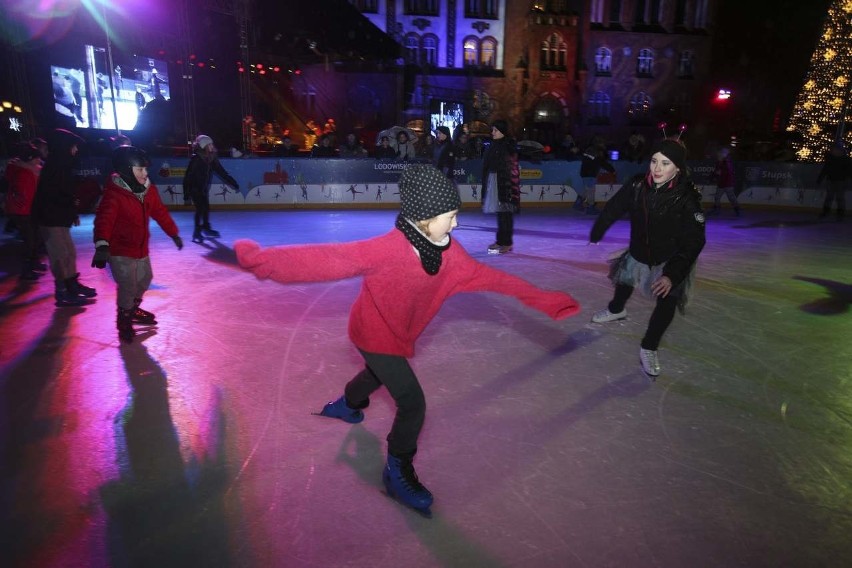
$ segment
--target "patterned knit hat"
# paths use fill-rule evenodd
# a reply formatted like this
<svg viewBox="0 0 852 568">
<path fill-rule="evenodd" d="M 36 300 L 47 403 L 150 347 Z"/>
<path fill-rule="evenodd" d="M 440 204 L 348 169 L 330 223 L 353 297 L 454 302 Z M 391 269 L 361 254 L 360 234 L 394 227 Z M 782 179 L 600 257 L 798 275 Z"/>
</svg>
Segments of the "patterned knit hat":
<svg viewBox="0 0 852 568">
<path fill-rule="evenodd" d="M 671 139 L 664 139 L 654 144 L 651 150 L 651 156 L 658 152 L 662 154 L 667 158 L 681 171 L 685 173 L 687 151 L 685 146 L 679 141 Z"/>
<path fill-rule="evenodd" d="M 403 173 L 399 181 L 401 212 L 405 218 L 414 221 L 430 219 L 447 212 L 459 209 L 461 205 L 461 201 L 458 190 L 448 177 L 431 165 L 414 165 L 407 168 Z"/>
</svg>

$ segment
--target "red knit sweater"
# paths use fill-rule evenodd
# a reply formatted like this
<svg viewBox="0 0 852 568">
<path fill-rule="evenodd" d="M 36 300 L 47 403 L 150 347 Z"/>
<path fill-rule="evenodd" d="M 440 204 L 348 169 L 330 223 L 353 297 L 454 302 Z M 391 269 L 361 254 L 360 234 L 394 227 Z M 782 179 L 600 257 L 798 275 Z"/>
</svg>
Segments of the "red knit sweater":
<svg viewBox="0 0 852 568">
<path fill-rule="evenodd" d="M 269 278 L 282 283 L 330 281 L 359 276 L 364 277 L 361 290 L 351 309 L 349 324 L 349 337 L 358 348 L 368 352 L 411 357 L 414 353 L 414 343 L 448 297 L 460 292 L 489 291 L 509 295 L 557 320 L 579 313 L 579 306 L 571 296 L 563 292 L 542 290 L 522 279 L 475 261 L 455 239 L 443 254 L 442 265 L 438 274 L 431 276 L 424 271 L 416 251 L 400 231 L 395 228 L 387 234 L 366 240 L 343 243 L 271 247 L 263 249 L 254 241 L 239 240 L 233 245 L 240 264 L 261 279 Z"/>
</svg>

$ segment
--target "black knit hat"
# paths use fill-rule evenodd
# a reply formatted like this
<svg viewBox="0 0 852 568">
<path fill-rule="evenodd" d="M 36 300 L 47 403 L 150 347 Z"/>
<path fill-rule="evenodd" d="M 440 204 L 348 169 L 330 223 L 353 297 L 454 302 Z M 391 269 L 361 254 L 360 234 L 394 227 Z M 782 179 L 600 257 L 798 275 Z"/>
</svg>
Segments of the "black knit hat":
<svg viewBox="0 0 852 568">
<path fill-rule="evenodd" d="M 447 212 L 459 209 L 461 205 L 461 201 L 457 188 L 445 175 L 433 166 L 422 164 L 408 167 L 403 173 L 399 181 L 401 212 L 405 218 L 414 221 L 430 219 Z"/>
<path fill-rule="evenodd" d="M 497 129 L 499 131 L 505 136 L 508 136 L 509 132 L 508 131 L 508 124 L 505 120 L 499 119 L 492 122 L 492 127 Z"/>
<path fill-rule="evenodd" d="M 681 171 L 685 171 L 687 150 L 685 146 L 680 141 L 672 139 L 665 139 L 655 143 L 650 152 L 651 157 L 658 152 L 662 154 L 667 158 Z"/>
<path fill-rule="evenodd" d="M 436 132 L 443 133 L 444 133 L 447 138 L 450 138 L 451 134 L 449 128 L 446 126 L 440 126 L 436 128 Z"/>
</svg>

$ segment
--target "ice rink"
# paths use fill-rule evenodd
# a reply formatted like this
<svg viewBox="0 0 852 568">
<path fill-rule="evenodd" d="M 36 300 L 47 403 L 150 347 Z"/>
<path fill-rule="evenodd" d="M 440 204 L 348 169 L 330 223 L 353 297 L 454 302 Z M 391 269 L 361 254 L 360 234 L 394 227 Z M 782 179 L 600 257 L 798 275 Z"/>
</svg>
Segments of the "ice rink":
<svg viewBox="0 0 852 568">
<path fill-rule="evenodd" d="M 115 287 L 108 271 L 90 268 L 92 215 L 74 230 L 81 281 L 98 289 L 97 301 L 84 308 L 55 308 L 50 274 L 33 284 L 18 281 L 17 242 L 4 235 L 0 277 L 0 471 L 0 565 L 8 567 L 481 567 L 485 568 L 616 567 L 849 567 L 852 547 L 852 223 L 816 222 L 815 212 L 747 210 L 739 220 L 729 212 L 708 222 L 707 245 L 699 260 L 695 293 L 685 317 L 677 315 L 660 348 L 662 375 L 651 383 L 639 366 L 638 349 L 653 304 L 637 293 L 628 305 L 628 320 L 594 325 L 588 319 L 610 299 L 606 258 L 627 246 L 629 223 L 618 222 L 599 246 L 587 245 L 592 218 L 568 209 L 527 209 L 517 217 L 514 253 L 490 257 L 484 250 L 494 240 L 495 218 L 464 210 L 454 237 L 477 259 L 549 288 L 570 292 L 584 308 L 580 315 L 558 323 L 500 294 L 470 294 L 452 297 L 420 339 L 412 363 L 426 394 L 428 409 L 415 466 L 422 482 L 434 493 L 433 518 L 427 519 L 386 496 L 380 479 L 394 404 L 380 389 L 359 425 L 314 416 L 364 364 L 347 337 L 348 310 L 359 289 L 360 280 L 286 286 L 257 279 L 233 266 L 232 241 L 248 236 L 264 245 L 365 239 L 391 230 L 395 210 L 312 211 L 304 210 L 212 212 L 221 240 L 191 244 L 192 213 L 174 212 L 187 246 L 181 252 L 152 224 L 153 285 L 142 306 L 156 313 L 160 325 L 141 329 L 134 344 L 120 346 L 115 330 Z"/>
</svg>

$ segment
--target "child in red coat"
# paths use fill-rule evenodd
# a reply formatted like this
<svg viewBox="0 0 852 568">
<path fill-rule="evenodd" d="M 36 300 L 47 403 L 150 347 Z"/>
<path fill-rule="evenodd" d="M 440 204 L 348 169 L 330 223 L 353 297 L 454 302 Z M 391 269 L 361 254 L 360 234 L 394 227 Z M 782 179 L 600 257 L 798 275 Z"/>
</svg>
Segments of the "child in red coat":
<svg viewBox="0 0 852 568">
<path fill-rule="evenodd" d="M 146 152 L 132 146 L 121 146 L 113 151 L 112 159 L 114 172 L 110 177 L 97 210 L 94 222 L 94 238 L 96 250 L 92 263 L 93 267 L 104 268 L 108 262 L 117 285 L 117 327 L 120 340 L 131 342 L 135 334 L 132 324 L 137 323 L 152 325 L 156 323 L 154 314 L 140 308 L 142 298 L 153 278 L 148 246 L 150 238 L 149 222 L 152 217 L 172 239 L 179 250 L 184 246 L 176 225 L 160 198 L 157 188 L 148 179 L 147 167 L 149 163 Z"/>
<path fill-rule="evenodd" d="M 234 244 L 240 265 L 262 279 L 269 278 L 282 283 L 328 281 L 359 276 L 363 278 L 361 291 L 350 312 L 349 336 L 366 361 L 366 367 L 346 385 L 344 396 L 326 405 L 320 414 L 350 423 L 361 422 L 371 394 L 384 385 L 397 405 L 396 417 L 388 437 L 388 456 L 383 478 L 388 493 L 427 516 L 434 497 L 419 481 L 412 464 L 425 415 L 424 393 L 406 358 L 413 356 L 415 342 L 448 297 L 461 292 L 488 291 L 509 295 L 557 320 L 572 316 L 580 310 L 577 302 L 565 292 L 542 290 L 520 278 L 487 266 L 471 258 L 462 246 L 450 238 L 461 202 L 456 186 L 436 168 L 425 164 L 406 168 L 399 182 L 401 209 L 394 230 L 374 238 L 355 242 L 261 248 L 254 241 L 240 240 Z"/>
</svg>

